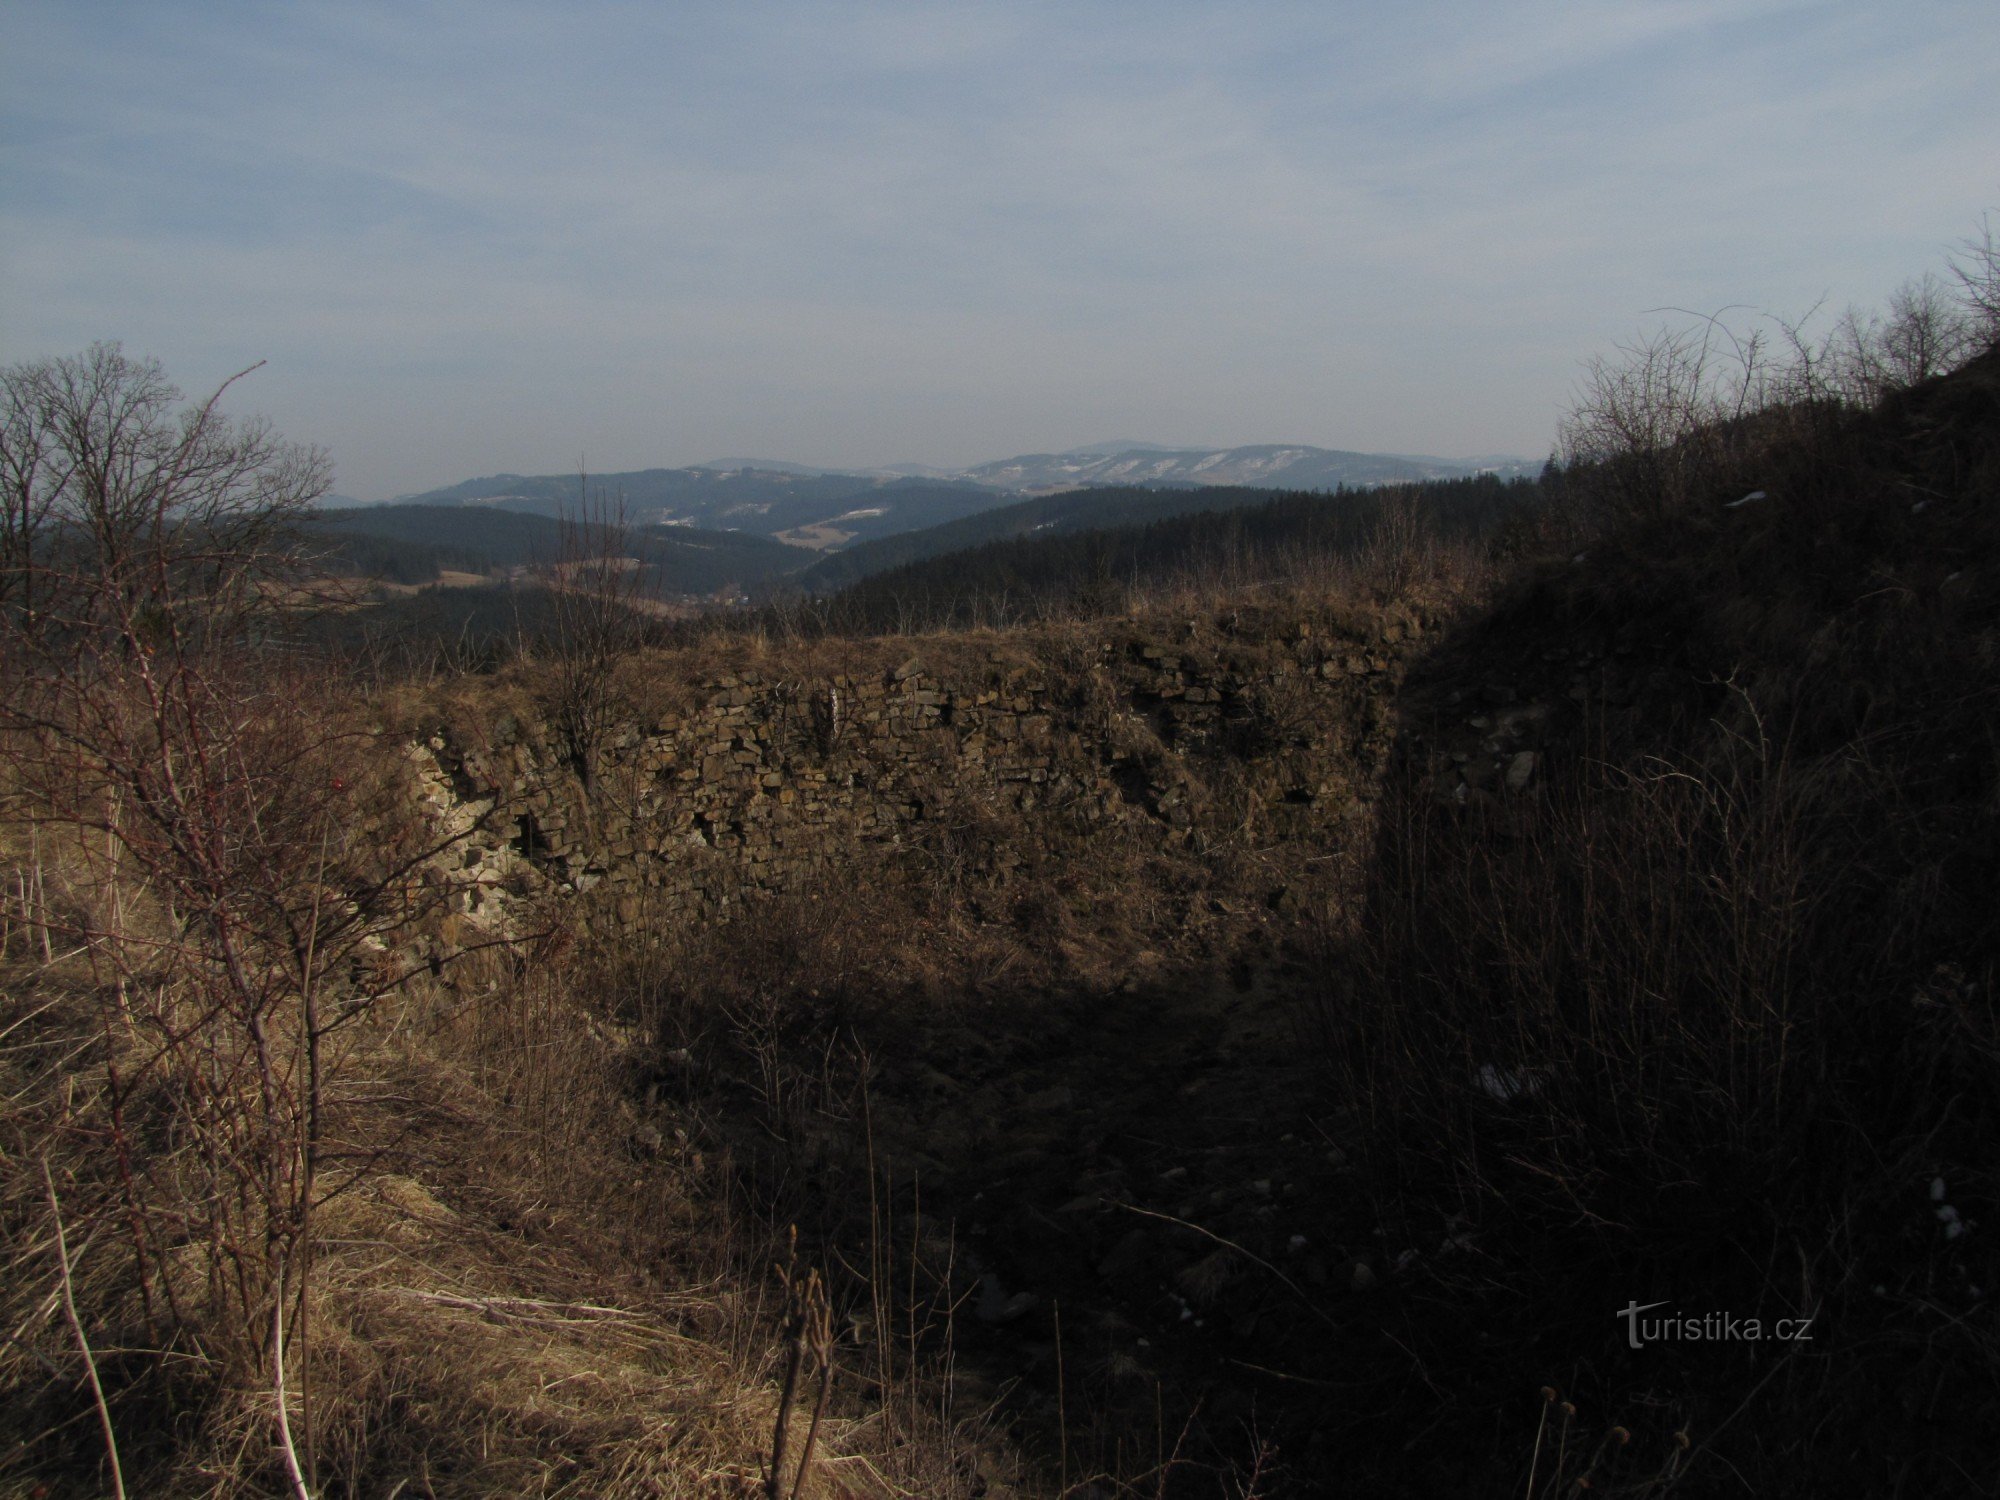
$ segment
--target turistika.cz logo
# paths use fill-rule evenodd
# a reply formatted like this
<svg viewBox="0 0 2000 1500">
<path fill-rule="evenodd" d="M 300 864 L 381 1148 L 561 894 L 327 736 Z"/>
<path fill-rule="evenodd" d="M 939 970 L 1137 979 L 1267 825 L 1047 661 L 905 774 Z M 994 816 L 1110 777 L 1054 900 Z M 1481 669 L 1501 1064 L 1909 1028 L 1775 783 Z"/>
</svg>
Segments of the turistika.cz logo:
<svg viewBox="0 0 2000 1500">
<path fill-rule="evenodd" d="M 1810 1342 L 1815 1315 L 1780 1319 L 1767 1324 L 1762 1319 L 1721 1312 L 1694 1315 L 1669 1312 L 1650 1317 L 1644 1315 L 1669 1305 L 1665 1301 L 1642 1305 L 1633 1303 L 1616 1315 L 1627 1321 L 1629 1346 L 1636 1350 L 1651 1342 Z"/>
</svg>

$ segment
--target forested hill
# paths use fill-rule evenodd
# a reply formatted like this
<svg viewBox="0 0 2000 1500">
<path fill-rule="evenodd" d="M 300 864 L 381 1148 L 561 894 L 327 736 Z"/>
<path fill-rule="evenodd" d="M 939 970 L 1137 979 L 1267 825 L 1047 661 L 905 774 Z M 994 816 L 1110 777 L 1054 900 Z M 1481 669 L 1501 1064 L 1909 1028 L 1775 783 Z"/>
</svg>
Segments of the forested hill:
<svg viewBox="0 0 2000 1500">
<path fill-rule="evenodd" d="M 1026 500 L 921 530 L 856 544 L 811 566 L 800 579 L 810 591 L 831 591 L 889 569 L 1015 537 L 1139 525 L 1178 514 L 1266 505 L 1275 493 L 1265 488 L 1208 486 L 1166 488 L 1130 487 L 1080 489 Z"/>
<path fill-rule="evenodd" d="M 503 510 L 421 505 L 391 505 L 317 513 L 311 524 L 326 543 L 328 561 L 343 571 L 405 583 L 434 581 L 442 570 L 483 573 L 558 560 L 563 550 L 563 526 L 552 518 Z M 809 554 L 759 535 L 676 526 L 629 527 L 620 546 L 655 570 L 658 590 L 667 595 L 706 595 L 726 587 L 755 590 L 796 570 Z"/>
<path fill-rule="evenodd" d="M 1151 487 L 1125 486 L 1083 489 L 1035 498 L 920 531 L 861 543 L 818 561 L 801 576 L 802 585 L 815 592 L 832 592 L 874 575 L 930 559 L 1015 539 L 1065 537 L 1079 533 L 1145 526 L 1177 516 L 1211 512 L 1259 511 L 1269 517 L 1312 514 L 1319 507 L 1355 506 L 1375 491 L 1294 492 L 1247 486 Z M 1503 492 L 1513 482 L 1487 475 L 1435 481 L 1415 487 L 1434 504 L 1453 505 L 1459 497 Z M 1053 557 L 1063 552 L 1059 547 L 1044 554 Z M 1254 525 L 1277 525 L 1275 518 Z"/>
<path fill-rule="evenodd" d="M 484 513 L 474 519 L 458 508 L 398 504 L 323 510 L 311 518 L 310 527 L 333 547 L 331 561 L 345 564 L 353 572 L 404 582 L 421 582 L 435 577 L 440 569 L 478 573 L 525 564 L 555 555 L 560 529 L 555 521 L 539 516 L 501 512 Z"/>
<path fill-rule="evenodd" d="M 1544 498 L 1540 482 L 1484 476 L 1387 489 L 1273 495 L 1268 491 L 1203 491 L 1187 506 L 1183 491 L 1093 492 L 1112 502 L 1055 526 L 1042 523 L 979 544 L 921 557 L 859 577 L 830 600 L 829 613 L 847 630 L 902 628 L 914 617 L 932 626 L 974 623 L 996 610 L 1062 603 L 1084 608 L 1111 608 L 1120 592 L 1182 580 L 1233 583 L 1297 569 L 1310 558 L 1340 558 L 1372 543 L 1386 525 L 1414 528 L 1444 540 L 1489 536 Z M 808 577 L 820 577 L 863 552 L 878 558 L 888 543 L 827 559 Z M 915 544 L 935 533 L 920 533 L 894 542 Z"/>
<path fill-rule="evenodd" d="M 783 537 L 801 546 L 818 547 L 927 527 L 1007 502 L 1009 491 L 962 481 L 771 469 L 691 467 L 589 475 L 494 475 L 407 497 L 406 504 L 554 516 L 613 509 L 639 525 L 666 523 Z"/>
</svg>

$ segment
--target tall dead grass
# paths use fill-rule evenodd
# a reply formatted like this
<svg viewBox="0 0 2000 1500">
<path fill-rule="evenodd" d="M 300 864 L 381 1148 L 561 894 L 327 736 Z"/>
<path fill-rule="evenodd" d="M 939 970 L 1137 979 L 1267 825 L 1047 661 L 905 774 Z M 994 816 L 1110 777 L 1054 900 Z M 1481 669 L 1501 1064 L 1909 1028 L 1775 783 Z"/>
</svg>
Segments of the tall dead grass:
<svg viewBox="0 0 2000 1500">
<path fill-rule="evenodd" d="M 1464 670 L 1532 677 L 1547 646 L 1600 650 L 1603 680 L 1545 748 L 1532 785 L 1502 800 L 1441 801 L 1418 754 L 1384 800 L 1374 865 L 1322 960 L 1342 982 L 1322 1011 L 1340 1096 L 1365 1118 L 1374 1211 L 1389 1235 L 1420 1246 L 1444 1224 L 1448 1252 L 1412 1260 L 1406 1345 L 1435 1387 L 1423 1405 L 1465 1444 L 1487 1444 L 1484 1413 L 1496 1404 L 1535 1425 L 1533 1391 L 1546 1382 L 1632 1437 L 1597 1478 L 1652 1493 L 1735 1478 L 1774 1493 L 1953 1488 L 1983 1469 L 2000 1347 L 1990 1297 L 2000 1262 L 1979 1230 L 1999 1190 L 1986 1145 L 2000 1127 L 1999 961 L 1990 910 L 1994 696 L 1988 667 L 2000 603 L 1991 574 L 2000 418 L 1991 356 L 1868 412 L 1789 414 L 1629 508 L 1629 466 L 1571 472 L 1580 495 L 1611 485 L 1589 560 L 1531 571 L 1459 631 L 1442 658 Z M 1672 1342 L 1629 1348 L 1621 1308 L 1652 1303 L 1761 1321 L 1812 1319 L 1810 1343 Z M 1407 1475 L 1406 1462 L 1378 1453 L 1358 1461 Z"/>
</svg>

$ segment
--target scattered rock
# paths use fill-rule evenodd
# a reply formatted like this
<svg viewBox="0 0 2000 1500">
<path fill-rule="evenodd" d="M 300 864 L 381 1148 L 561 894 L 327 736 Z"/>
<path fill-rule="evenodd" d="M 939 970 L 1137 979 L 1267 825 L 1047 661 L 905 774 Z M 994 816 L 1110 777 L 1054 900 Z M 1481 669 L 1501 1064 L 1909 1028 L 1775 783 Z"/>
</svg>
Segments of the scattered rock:
<svg viewBox="0 0 2000 1500">
<path fill-rule="evenodd" d="M 1127 1233 L 1098 1263 L 1099 1275 L 1108 1281 L 1120 1281 L 1139 1274 L 1151 1264 L 1154 1254 L 1153 1236 L 1144 1228 L 1135 1228 Z"/>
<path fill-rule="evenodd" d="M 981 1278 L 974 1312 L 980 1321 L 992 1325 L 1002 1325 L 1016 1321 L 1035 1307 L 1037 1298 L 1031 1293 L 1022 1290 L 1009 1296 L 997 1276 L 989 1273 Z"/>
<path fill-rule="evenodd" d="M 1508 1070 L 1489 1063 L 1481 1066 L 1476 1077 L 1477 1086 L 1489 1098 L 1502 1103 L 1533 1097 L 1540 1092 L 1546 1082 L 1545 1073 L 1536 1069 Z"/>
<path fill-rule="evenodd" d="M 1535 775 L 1539 759 L 1538 752 L 1525 750 L 1515 753 L 1508 762 L 1505 774 L 1505 784 L 1510 791 L 1519 791 L 1525 789 Z"/>
</svg>

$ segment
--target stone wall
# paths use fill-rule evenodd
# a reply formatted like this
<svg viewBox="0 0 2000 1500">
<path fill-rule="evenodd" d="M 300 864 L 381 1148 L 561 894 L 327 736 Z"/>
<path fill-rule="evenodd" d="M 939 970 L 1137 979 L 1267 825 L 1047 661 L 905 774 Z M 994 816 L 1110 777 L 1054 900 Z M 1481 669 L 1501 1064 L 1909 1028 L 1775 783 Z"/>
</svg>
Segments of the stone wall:
<svg viewBox="0 0 2000 1500">
<path fill-rule="evenodd" d="M 1085 635 L 939 638 L 891 667 L 792 675 L 769 668 L 700 674 L 685 655 L 661 659 L 658 671 L 681 674 L 676 709 L 617 724 L 597 748 L 587 781 L 557 746 L 539 713 L 460 713 L 415 752 L 433 804 L 468 836 L 446 856 L 466 886 L 461 908 L 486 926 L 515 902 L 548 893 L 599 893 L 591 908 L 618 922 L 718 914 L 755 892 L 779 892 L 879 853 L 943 841 L 988 871 L 1020 863 L 1032 844 L 1109 833 L 1197 849 L 1220 819 L 1265 839 L 1326 838 L 1366 806 L 1392 743 L 1394 700 L 1408 654 L 1425 634 L 1421 620 L 1401 612 L 1365 622 L 1188 620 L 1167 631 L 1105 626 Z"/>
</svg>

